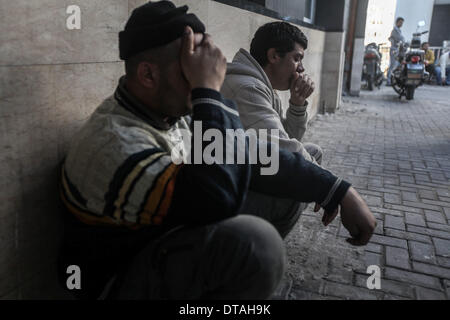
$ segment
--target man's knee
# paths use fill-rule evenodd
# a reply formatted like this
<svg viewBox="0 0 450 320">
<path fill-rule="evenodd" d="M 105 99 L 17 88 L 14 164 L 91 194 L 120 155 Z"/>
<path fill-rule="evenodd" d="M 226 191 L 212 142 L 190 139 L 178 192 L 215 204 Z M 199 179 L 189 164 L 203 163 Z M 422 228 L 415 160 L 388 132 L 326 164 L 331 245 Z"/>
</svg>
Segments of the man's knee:
<svg viewBox="0 0 450 320">
<path fill-rule="evenodd" d="M 211 243 L 214 247 L 217 243 L 223 243 L 225 248 L 219 250 L 233 250 L 233 255 L 238 261 L 229 261 L 227 262 L 235 272 L 246 274 L 246 280 L 251 288 L 248 288 L 241 298 L 257 298 L 259 299 L 268 298 L 277 287 L 283 275 L 285 266 L 285 249 L 283 241 L 276 229 L 269 223 L 263 219 L 254 216 L 246 215 L 241 215 L 234 218 L 230 219 L 218 224 Z M 242 264 L 240 268 L 232 268 L 234 263 Z"/>
<path fill-rule="evenodd" d="M 284 267 L 285 248 L 283 241 L 274 226 L 265 220 L 261 218 L 249 215 L 241 215 L 229 220 L 219 226 L 216 232 L 216 236 L 227 238 L 228 241 L 235 242 L 239 244 L 243 242 L 250 246 L 254 249 L 252 253 L 255 259 L 259 262 L 261 266 L 269 265 L 283 269 Z"/>
</svg>

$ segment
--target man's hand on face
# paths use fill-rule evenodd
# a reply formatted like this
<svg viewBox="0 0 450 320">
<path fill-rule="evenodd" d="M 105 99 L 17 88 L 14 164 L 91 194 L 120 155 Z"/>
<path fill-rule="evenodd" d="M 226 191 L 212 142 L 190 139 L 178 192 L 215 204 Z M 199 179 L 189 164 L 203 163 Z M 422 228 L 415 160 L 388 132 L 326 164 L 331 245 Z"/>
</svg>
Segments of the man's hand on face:
<svg viewBox="0 0 450 320">
<path fill-rule="evenodd" d="M 294 80 L 291 85 L 290 92 L 291 93 L 290 102 L 291 103 L 298 106 L 304 106 L 306 99 L 313 93 L 315 89 L 315 85 L 311 78 L 306 74 L 303 73 L 301 74 L 296 73 Z"/>
<path fill-rule="evenodd" d="M 377 224 L 377 221 L 365 202 L 353 187 L 350 187 L 340 204 L 341 212 L 341 220 L 343 225 L 349 232 L 352 238 L 347 239 L 347 242 L 355 246 L 363 246 L 367 244 L 372 236 Z M 328 226 L 336 217 L 339 211 L 337 208 L 334 212 L 325 212 L 322 221 L 325 226 Z M 316 204 L 314 212 L 318 212 L 320 209 L 320 205 Z"/>
<path fill-rule="evenodd" d="M 194 34 L 191 28 L 187 25 L 183 39 L 181 51 L 181 67 L 185 77 L 192 89 L 197 88 L 210 88 L 219 92 L 225 77 L 227 63 L 225 58 L 219 48 L 214 45 L 210 35 L 205 34 L 202 41 L 198 43 L 197 35 Z"/>
</svg>

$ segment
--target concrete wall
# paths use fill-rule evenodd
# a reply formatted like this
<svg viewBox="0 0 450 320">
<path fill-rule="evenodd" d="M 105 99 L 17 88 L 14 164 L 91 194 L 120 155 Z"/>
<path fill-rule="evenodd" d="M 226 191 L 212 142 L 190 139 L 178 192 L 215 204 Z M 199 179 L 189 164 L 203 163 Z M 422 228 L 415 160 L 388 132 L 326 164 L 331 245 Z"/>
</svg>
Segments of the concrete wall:
<svg viewBox="0 0 450 320">
<path fill-rule="evenodd" d="M 351 71 L 350 85 L 349 94 L 352 96 L 359 96 L 361 89 L 361 82 L 362 84 L 361 78 L 364 62 L 364 55 L 365 49 L 364 42 L 364 38 L 355 38 L 353 46 L 353 57 Z"/>
<path fill-rule="evenodd" d="M 61 227 L 57 198 L 57 166 L 64 154 L 71 135 L 83 122 L 100 102 L 110 94 L 122 72 L 123 66 L 119 61 L 116 46 L 117 32 L 122 29 L 128 14 L 128 2 L 111 3 L 107 6 L 100 0 L 76 0 L 82 11 L 82 29 L 69 31 L 66 27 L 66 7 L 74 1 L 51 0 L 31 1 L 1 1 L 0 20 L 0 118 L 0 257 L 0 298 L 51 298 L 58 294 L 54 277 L 54 258 L 59 242 Z"/>
<path fill-rule="evenodd" d="M 326 34 L 325 43 L 326 51 L 324 52 L 323 61 L 321 85 L 321 91 L 322 93 L 320 103 L 320 112 L 333 113 L 340 107 L 342 93 L 343 75 L 343 71 L 345 59 L 344 47 L 345 43 L 345 32 L 328 32 Z"/>
<path fill-rule="evenodd" d="M 353 42 L 353 55 L 351 63 L 351 70 L 349 91 L 350 95 L 355 96 L 359 96 L 360 91 L 361 87 L 361 77 L 364 61 L 364 54 L 365 48 L 364 43 L 366 23 L 367 14 L 368 6 L 368 0 L 358 0 L 357 10 L 355 24 L 355 32 Z"/>
<path fill-rule="evenodd" d="M 405 37 L 406 41 L 410 42 L 412 38 L 412 34 L 417 31 L 417 23 L 422 20 L 426 21 L 426 26 L 421 28 L 420 31 L 430 30 L 431 25 L 434 2 L 436 0 L 397 0 L 396 14 L 395 17 L 396 18 L 400 16 L 405 18 L 405 22 L 402 28 L 402 32 Z M 430 35 L 428 34 L 422 36 L 422 41 L 428 41 Z"/>
<path fill-rule="evenodd" d="M 325 49 L 323 63 L 321 86 L 320 112 L 334 113 L 339 108 L 341 100 L 344 73 L 345 59 L 345 54 L 344 49 L 345 45 L 346 31 L 348 27 L 350 0 L 336 0 L 332 1 L 324 0 L 317 0 L 316 5 L 316 11 L 315 22 L 320 26 L 326 28 L 327 32 L 325 42 Z"/>
<path fill-rule="evenodd" d="M 84 122 L 101 101 L 113 93 L 117 80 L 123 73 L 123 64 L 118 57 L 117 39 L 132 9 L 146 1 L 137 0 L 121 1 L 89 0 L 52 0 L 30 1 L 24 0 L 10 1 L 2 0 L 0 14 L 0 118 L 0 242 L 0 298 L 6 299 L 23 298 L 53 298 L 62 296 L 56 284 L 54 262 L 61 233 L 60 208 L 57 199 L 57 168 L 65 153 L 71 136 Z M 215 41 L 230 61 L 239 47 L 248 48 L 252 36 L 258 27 L 272 19 L 208 0 L 175 1 L 176 4 L 187 4 L 206 24 Z M 326 32 L 302 28 L 309 38 L 311 44 L 305 59 L 305 67 L 317 83 L 317 90 L 311 100 L 311 116 L 317 112 L 320 98 L 323 54 Z M 66 30 L 66 7 L 74 3 L 81 8 L 81 30 Z M 333 44 L 332 50 L 342 47 L 340 43 Z M 326 41 L 333 39 L 331 34 Z M 285 101 L 288 95 L 282 94 Z"/>
</svg>

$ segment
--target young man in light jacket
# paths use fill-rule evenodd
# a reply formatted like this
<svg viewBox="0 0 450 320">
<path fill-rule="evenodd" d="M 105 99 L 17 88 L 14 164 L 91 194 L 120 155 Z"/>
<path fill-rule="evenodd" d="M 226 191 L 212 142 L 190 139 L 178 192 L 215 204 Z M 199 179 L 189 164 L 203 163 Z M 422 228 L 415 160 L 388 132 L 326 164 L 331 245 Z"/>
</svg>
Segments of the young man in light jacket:
<svg viewBox="0 0 450 320">
<path fill-rule="evenodd" d="M 322 158 L 322 151 L 320 147 L 311 143 L 302 144 L 301 141 L 306 131 L 308 116 L 307 109 L 308 103 L 307 98 L 313 93 L 315 86 L 311 78 L 305 74 L 302 62 L 308 43 L 306 36 L 296 27 L 285 22 L 273 22 L 260 27 L 252 40 L 250 53 L 243 49 L 239 50 L 235 56 L 232 63 L 228 64 L 226 77 L 221 92 L 226 98 L 234 100 L 237 105 L 241 121 L 245 129 L 267 129 L 279 129 L 279 148 L 294 152 L 300 152 L 307 160 L 320 165 Z M 250 192 L 242 211 L 260 216 L 272 222 L 282 235 L 286 236 L 298 219 L 300 214 L 308 206 L 291 200 L 271 198 Z M 275 90 L 285 91 L 290 90 L 290 104 L 284 118 L 281 100 Z"/>
</svg>

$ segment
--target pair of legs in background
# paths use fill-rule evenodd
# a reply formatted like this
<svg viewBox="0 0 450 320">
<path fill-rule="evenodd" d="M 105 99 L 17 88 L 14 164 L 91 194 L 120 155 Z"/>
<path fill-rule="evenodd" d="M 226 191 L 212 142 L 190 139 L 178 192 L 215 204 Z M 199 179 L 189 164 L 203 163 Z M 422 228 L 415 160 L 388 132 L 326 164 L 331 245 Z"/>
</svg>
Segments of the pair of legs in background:
<svg viewBox="0 0 450 320">
<path fill-rule="evenodd" d="M 391 86 L 391 79 L 392 73 L 400 64 L 398 60 L 396 59 L 396 55 L 392 49 L 391 48 L 390 55 L 390 65 L 388 70 L 387 79 L 387 86 Z"/>
<path fill-rule="evenodd" d="M 442 76 L 442 71 L 440 66 L 436 66 L 435 69 L 436 78 L 438 86 L 439 85 L 443 85 Z M 446 75 L 446 79 L 445 83 L 446 85 L 450 85 L 450 67 L 446 67 L 445 73 Z"/>
<path fill-rule="evenodd" d="M 432 77 L 436 75 L 435 70 L 436 66 L 434 64 L 430 64 L 426 66 L 425 65 L 425 69 L 429 74 L 429 79 L 428 77 L 429 83 L 432 78 Z"/>
<path fill-rule="evenodd" d="M 149 244 L 132 261 L 110 297 L 114 299 L 268 299 L 277 288 L 282 278 L 285 267 L 285 250 L 283 239 L 293 228 L 307 204 L 294 202 L 289 200 L 266 197 L 262 200 L 261 195 L 250 193 L 242 210 L 243 214 L 214 224 L 191 228 L 183 227 L 168 233 Z M 320 147 L 312 144 L 305 144 L 305 149 L 321 164 L 322 154 Z"/>
</svg>

